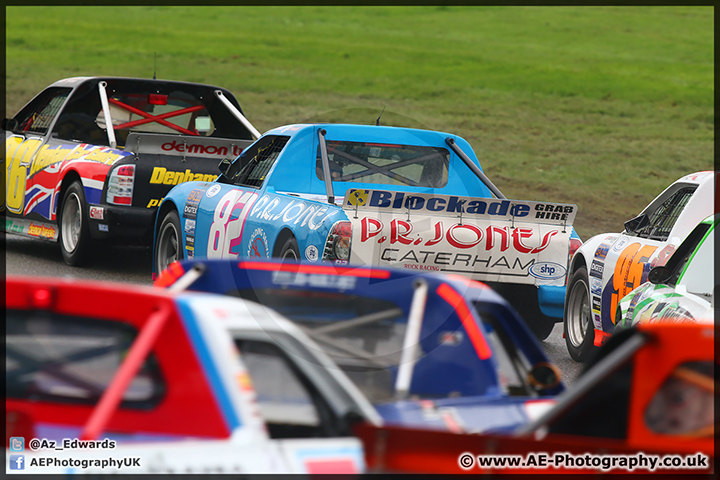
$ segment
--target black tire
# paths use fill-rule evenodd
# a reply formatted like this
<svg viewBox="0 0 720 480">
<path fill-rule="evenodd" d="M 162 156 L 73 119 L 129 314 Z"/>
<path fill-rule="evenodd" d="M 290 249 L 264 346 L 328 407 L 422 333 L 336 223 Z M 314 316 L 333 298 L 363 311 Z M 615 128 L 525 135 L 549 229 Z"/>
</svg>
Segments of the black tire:
<svg viewBox="0 0 720 480">
<path fill-rule="evenodd" d="M 167 212 L 162 221 L 158 230 L 154 252 L 154 257 L 155 273 L 159 274 L 175 261 L 179 261 L 184 258 L 184 254 L 182 246 L 182 233 L 180 221 L 178 213 L 174 210 Z"/>
<path fill-rule="evenodd" d="M 576 361 L 585 362 L 598 350 L 594 343 L 594 329 L 590 301 L 589 279 L 586 267 L 582 266 L 573 272 L 569 279 L 566 294 L 563 325 L 566 344 L 571 357 Z"/>
<path fill-rule="evenodd" d="M 550 335 L 556 323 L 560 320 L 543 314 L 538 303 L 538 299 L 537 288 L 533 285 L 524 285 L 490 282 L 485 283 L 506 299 L 521 317 L 538 341 L 543 341 Z"/>
<path fill-rule="evenodd" d="M 530 329 L 538 340 L 541 341 L 545 340 L 549 336 L 557 322 L 554 318 L 546 316 L 540 312 L 538 315 L 533 318 L 529 320 L 529 327 Z"/>
<path fill-rule="evenodd" d="M 535 292 L 535 298 L 524 298 L 524 300 L 512 302 L 514 307 L 523 319 L 536 338 L 540 341 L 544 341 L 549 336 L 557 322 L 555 318 L 544 315 L 540 309 L 537 300 L 537 295 Z"/>
<path fill-rule="evenodd" d="M 298 244 L 294 236 L 290 235 L 290 237 L 285 241 L 283 245 L 279 251 L 278 257 L 283 261 L 288 260 L 295 261 L 299 261 L 301 260 L 299 248 Z"/>
<path fill-rule="evenodd" d="M 63 258 L 68 265 L 79 266 L 87 261 L 90 250 L 90 240 L 88 216 L 88 207 L 85 199 L 84 190 L 80 181 L 74 181 L 64 193 L 58 220 L 59 232 L 59 241 Z"/>
</svg>

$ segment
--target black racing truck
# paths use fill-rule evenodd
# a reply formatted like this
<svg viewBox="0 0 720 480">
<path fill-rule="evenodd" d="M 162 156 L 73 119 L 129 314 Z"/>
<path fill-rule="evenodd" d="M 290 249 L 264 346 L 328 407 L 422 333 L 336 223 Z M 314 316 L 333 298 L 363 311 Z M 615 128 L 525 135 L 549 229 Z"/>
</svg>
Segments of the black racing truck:
<svg viewBox="0 0 720 480">
<path fill-rule="evenodd" d="M 38 94 L 12 118 L 3 120 L 5 135 L 5 153 L 3 167 L 6 174 L 3 229 L 7 232 L 59 242 L 65 261 L 70 265 L 81 265 L 96 241 L 112 241 L 130 244 L 150 245 L 157 207 L 173 185 L 192 180 L 213 181 L 218 173 L 217 165 L 225 158 L 234 158 L 260 134 L 245 117 L 235 97 L 225 89 L 210 85 L 153 79 L 104 77 L 76 77 L 57 81 Z"/>
</svg>

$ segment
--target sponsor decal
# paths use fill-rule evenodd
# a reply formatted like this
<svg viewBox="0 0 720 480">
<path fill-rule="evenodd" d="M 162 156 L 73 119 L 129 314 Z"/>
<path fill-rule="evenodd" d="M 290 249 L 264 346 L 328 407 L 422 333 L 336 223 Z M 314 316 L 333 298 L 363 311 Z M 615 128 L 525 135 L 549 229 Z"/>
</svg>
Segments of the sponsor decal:
<svg viewBox="0 0 720 480">
<path fill-rule="evenodd" d="M 54 238 L 57 234 L 56 230 L 54 226 L 39 225 L 31 222 L 28 228 L 27 234 L 31 236 L 43 238 Z"/>
<path fill-rule="evenodd" d="M 361 207 L 378 210 L 396 210 L 431 215 L 462 215 L 471 218 L 479 217 L 511 219 L 540 220 L 548 221 L 559 224 L 572 224 L 577 209 L 577 205 L 519 201 L 502 199 L 479 199 L 474 197 L 446 196 L 377 190 L 352 189 L 346 194 L 344 205 L 349 209 Z"/>
<path fill-rule="evenodd" d="M 90 218 L 96 219 L 99 220 L 103 220 L 104 218 L 104 209 L 103 207 L 93 206 L 91 205 L 89 209 L 89 214 Z"/>
<path fill-rule="evenodd" d="M 360 190 L 356 189 L 350 191 L 345 197 L 348 205 L 355 206 L 359 206 L 366 205 L 368 197 L 368 190 Z"/>
<path fill-rule="evenodd" d="M 491 225 L 483 227 L 468 223 L 456 223 L 446 227 L 442 221 L 435 222 L 431 228 L 432 237 L 411 236 L 414 228 L 412 223 L 404 220 L 395 218 L 390 221 L 387 229 L 385 223 L 376 218 L 365 217 L 360 220 L 360 240 L 363 244 L 374 238 L 381 244 L 387 242 L 391 244 L 434 246 L 443 243 L 458 249 L 469 249 L 480 247 L 488 251 L 497 246 L 502 253 L 510 248 L 518 252 L 528 254 L 540 253 L 550 245 L 551 238 L 559 233 L 559 230 L 550 230 L 543 237 L 540 246 L 527 245 L 526 241 L 535 235 L 536 231 L 531 228 Z"/>
<path fill-rule="evenodd" d="M 610 244 L 606 243 L 601 243 L 603 244 L 599 245 L 595 252 L 594 257 L 594 258 L 599 260 L 603 260 L 606 258 L 608 251 L 609 253 Z"/>
<path fill-rule="evenodd" d="M 430 270 L 435 271 L 448 270 L 439 266 L 463 267 L 469 267 L 476 271 L 483 267 L 489 271 L 496 268 L 501 268 L 524 271 L 521 276 L 528 276 L 526 271 L 536 260 L 531 259 L 523 265 L 521 259 L 502 255 L 496 256 L 484 256 L 458 253 L 425 251 L 411 249 L 399 255 L 399 249 L 386 248 L 381 252 L 380 259 L 385 262 L 412 262 L 404 267 L 417 270 Z M 439 267 L 431 268 L 420 268 L 423 267 L 431 267 L 435 265 Z M 414 264 L 422 264 L 417 266 Z"/>
<path fill-rule="evenodd" d="M 259 195 L 256 193 L 237 189 L 228 191 L 218 202 L 213 213 L 213 219 L 208 236 L 207 253 L 208 258 L 236 258 L 240 253 L 240 244 L 245 223 L 249 210 Z M 208 192 L 216 186 L 220 189 L 220 185 L 214 185 Z"/>
<path fill-rule="evenodd" d="M 196 222 L 194 219 L 186 219 L 186 220 L 184 228 L 186 235 L 194 235 Z"/>
<path fill-rule="evenodd" d="M 216 184 L 215 184 L 207 190 L 206 195 L 209 198 L 211 198 L 221 191 L 221 186 Z"/>
<path fill-rule="evenodd" d="M 100 230 L 98 231 L 109 232 L 109 226 L 106 224 L 98 224 L 98 228 Z"/>
<path fill-rule="evenodd" d="M 311 274 L 300 273 L 291 271 L 273 271 L 272 278 L 273 283 L 281 285 L 306 286 L 347 290 L 354 289 L 356 286 L 357 278 L 353 276 L 335 275 Z"/>
<path fill-rule="evenodd" d="M 566 271 L 565 267 L 559 264 L 551 262 L 539 262 L 532 265 L 529 269 L 529 273 L 535 277 L 543 279 L 555 279 L 562 278 L 566 275 Z"/>
<path fill-rule="evenodd" d="M 16 223 L 11 220 L 6 218 L 5 223 L 5 231 L 11 233 L 17 233 L 24 234 L 25 230 L 24 225 L 17 223 Z"/>
<path fill-rule="evenodd" d="M 412 270 L 429 271 L 440 271 L 440 267 L 438 266 L 427 265 L 415 264 L 403 264 L 403 268 Z"/>
<path fill-rule="evenodd" d="M 85 144 L 77 145 L 66 145 L 50 146 L 46 144 L 41 147 L 32 163 L 28 176 L 31 177 L 36 173 L 49 167 L 64 161 L 69 161 L 79 159 L 111 165 L 121 158 L 128 156 L 130 153 L 116 151 L 108 147 L 97 146 Z"/>
<path fill-rule="evenodd" d="M 269 258 L 269 249 L 267 239 L 263 229 L 257 228 L 252 234 L 250 238 L 249 243 L 247 254 L 248 257 L 257 258 Z"/>
<path fill-rule="evenodd" d="M 305 255 L 306 259 L 312 262 L 316 262 L 318 260 L 319 256 L 319 252 L 317 247 L 313 245 L 309 245 L 305 250 Z"/>
<path fill-rule="evenodd" d="M 462 342 L 463 336 L 462 332 L 458 331 L 451 332 L 447 331 L 445 332 L 440 332 L 438 339 L 438 344 L 445 346 L 456 346 Z"/>
<path fill-rule="evenodd" d="M 58 181 L 57 175 L 62 165 L 75 160 L 81 161 L 96 162 L 109 165 L 122 158 L 132 154 L 116 151 L 109 148 L 84 144 L 78 145 L 42 145 L 42 139 L 35 139 L 23 140 L 19 137 L 13 137 L 18 140 L 6 141 L 7 181 L 8 189 L 6 193 L 7 210 L 20 214 L 35 211 L 46 217 L 50 216 L 50 201 L 55 187 Z M 28 178 L 33 178 L 32 187 L 26 192 Z M 87 187 L 87 179 L 83 179 L 83 184 Z M 95 199 L 88 198 L 89 202 Z"/>
<path fill-rule="evenodd" d="M 600 298 L 596 297 L 592 297 L 592 307 L 593 313 L 600 314 L 601 310 L 601 302 Z"/>
<path fill-rule="evenodd" d="M 593 276 L 594 277 L 590 277 L 590 288 L 591 294 L 599 296 L 601 296 L 602 292 L 602 280 L 597 278 Z"/>
<path fill-rule="evenodd" d="M 604 264 L 601 262 L 594 260 L 593 260 L 590 266 L 590 270 L 589 275 L 592 277 L 599 278 L 597 279 L 602 279 L 604 270 Z"/>
<path fill-rule="evenodd" d="M 226 146 L 208 145 L 179 142 L 176 140 L 173 141 L 162 144 L 161 149 L 166 152 L 181 153 L 199 155 L 204 155 L 222 157 L 232 156 L 237 157 L 243 151 L 243 146 L 233 145 L 231 149 Z"/>
<path fill-rule="evenodd" d="M 163 197 L 159 199 L 150 199 L 150 200 L 146 206 L 146 208 L 150 208 L 158 206 L 163 202 L 161 201 L 165 198 Z"/>
<path fill-rule="evenodd" d="M 371 265 L 385 265 L 423 271 L 440 271 L 465 274 L 476 280 L 532 284 L 562 284 L 567 272 L 562 263 L 567 261 L 568 243 L 571 231 L 562 227 L 531 222 L 505 221 L 498 219 L 465 219 L 421 217 L 411 220 L 403 214 L 353 215 L 351 211 L 346 211 L 353 225 L 351 263 Z"/>
<path fill-rule="evenodd" d="M 183 208 L 183 216 L 188 219 L 195 219 L 197 214 L 197 210 L 200 202 L 205 192 L 205 188 L 196 188 L 189 193 Z"/>
<path fill-rule="evenodd" d="M 217 177 L 217 175 L 192 172 L 189 168 L 184 171 L 174 171 L 168 170 L 164 167 L 154 167 L 149 183 L 154 184 L 175 185 L 190 181 L 198 181 L 213 182 Z"/>
<path fill-rule="evenodd" d="M 336 214 L 340 210 L 323 205 L 313 204 L 309 204 L 302 200 L 298 199 L 288 200 L 281 197 L 270 197 L 266 195 L 256 202 L 250 213 L 250 217 L 270 221 L 279 221 L 281 218 L 283 223 L 287 224 L 291 223 L 302 227 L 306 227 L 313 231 L 317 230 L 328 220 Z"/>
<path fill-rule="evenodd" d="M 627 237 L 623 237 L 618 241 L 614 244 L 612 249 L 615 253 L 620 251 L 628 244 L 629 240 Z"/>
<path fill-rule="evenodd" d="M 189 250 L 194 250 L 194 239 L 195 239 L 194 235 L 187 235 L 185 241 L 186 249 Z"/>
</svg>

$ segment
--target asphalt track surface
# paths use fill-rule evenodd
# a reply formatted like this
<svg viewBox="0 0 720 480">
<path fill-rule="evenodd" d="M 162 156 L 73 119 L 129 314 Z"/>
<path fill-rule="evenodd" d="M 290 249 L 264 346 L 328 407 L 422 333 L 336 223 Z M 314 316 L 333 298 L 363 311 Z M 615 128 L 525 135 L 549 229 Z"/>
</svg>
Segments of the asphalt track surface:
<svg viewBox="0 0 720 480">
<path fill-rule="evenodd" d="M 3 247 L 5 251 L 6 275 L 17 275 L 67 277 L 89 280 L 120 282 L 148 285 L 152 285 L 152 257 L 150 248 L 104 245 L 96 250 L 87 266 L 80 268 L 66 265 L 62 257 L 59 247 L 56 243 L 33 239 L 12 235 L 4 235 Z M 562 334 L 562 324 L 558 322 L 550 335 L 542 344 L 546 353 L 559 368 L 566 383 L 573 383 L 583 366 L 570 358 Z"/>
</svg>

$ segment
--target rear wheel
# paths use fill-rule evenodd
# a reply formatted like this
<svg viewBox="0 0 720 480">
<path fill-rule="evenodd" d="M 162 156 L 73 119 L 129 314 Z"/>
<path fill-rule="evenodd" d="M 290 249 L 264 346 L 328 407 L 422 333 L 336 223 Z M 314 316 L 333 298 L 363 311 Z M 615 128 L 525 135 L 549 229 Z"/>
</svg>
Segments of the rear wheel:
<svg viewBox="0 0 720 480">
<path fill-rule="evenodd" d="M 583 266 L 579 268 L 571 275 L 568 283 L 564 314 L 564 334 L 567 347 L 571 357 L 577 361 L 585 362 L 598 349 L 594 345 L 594 328 L 592 319 L 587 269 Z"/>
<path fill-rule="evenodd" d="M 59 240 L 63 257 L 67 265 L 78 266 L 86 261 L 89 253 L 90 236 L 87 215 L 88 210 L 82 185 L 79 181 L 74 181 L 64 193 L 59 220 Z"/>
<path fill-rule="evenodd" d="M 555 325 L 560 320 L 543 314 L 538 303 L 538 297 L 537 288 L 533 285 L 524 285 L 490 282 L 485 283 L 506 299 L 522 318 L 525 323 L 534 335 L 540 341 L 545 340 L 551 333 Z"/>
<path fill-rule="evenodd" d="M 158 275 L 172 263 L 183 259 L 181 229 L 179 216 L 175 210 L 171 210 L 165 216 L 159 228 L 155 248 L 155 271 Z"/>
</svg>

